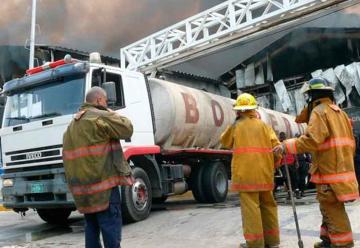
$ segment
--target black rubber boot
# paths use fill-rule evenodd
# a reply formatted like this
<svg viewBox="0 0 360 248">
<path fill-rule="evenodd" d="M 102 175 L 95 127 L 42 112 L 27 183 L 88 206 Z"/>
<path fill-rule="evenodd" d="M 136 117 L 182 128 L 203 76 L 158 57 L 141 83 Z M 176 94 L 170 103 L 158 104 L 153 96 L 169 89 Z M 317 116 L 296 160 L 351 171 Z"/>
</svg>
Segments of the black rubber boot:
<svg viewBox="0 0 360 248">
<path fill-rule="evenodd" d="M 331 248 L 331 244 L 327 242 L 321 241 L 320 242 L 316 242 L 314 245 L 314 248 Z"/>
</svg>

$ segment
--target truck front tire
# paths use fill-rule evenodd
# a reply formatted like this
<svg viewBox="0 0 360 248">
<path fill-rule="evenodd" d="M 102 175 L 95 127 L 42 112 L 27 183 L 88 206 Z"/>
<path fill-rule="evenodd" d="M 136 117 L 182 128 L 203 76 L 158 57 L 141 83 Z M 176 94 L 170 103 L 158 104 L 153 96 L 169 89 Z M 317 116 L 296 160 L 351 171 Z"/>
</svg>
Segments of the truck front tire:
<svg viewBox="0 0 360 248">
<path fill-rule="evenodd" d="M 68 220 L 68 218 L 70 215 L 72 211 L 71 209 L 63 208 L 55 208 L 53 209 L 37 209 L 37 212 L 41 219 L 50 224 L 61 225 L 67 224 Z"/>
<path fill-rule="evenodd" d="M 122 203 L 122 213 L 124 222 L 128 223 L 140 221 L 145 219 L 149 216 L 152 204 L 152 195 L 151 184 L 148 176 L 146 172 L 142 169 L 136 166 L 133 170 L 133 176 L 136 182 L 131 186 L 121 187 Z"/>
</svg>

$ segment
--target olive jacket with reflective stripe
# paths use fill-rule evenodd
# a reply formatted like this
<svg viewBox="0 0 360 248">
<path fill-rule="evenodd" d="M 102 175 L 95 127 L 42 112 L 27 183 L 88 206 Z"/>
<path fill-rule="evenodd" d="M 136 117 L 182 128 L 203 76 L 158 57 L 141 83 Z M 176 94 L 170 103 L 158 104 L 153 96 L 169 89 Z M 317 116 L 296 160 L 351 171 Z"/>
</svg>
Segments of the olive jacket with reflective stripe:
<svg viewBox="0 0 360 248">
<path fill-rule="evenodd" d="M 111 191 L 112 188 L 118 185 L 131 185 L 133 181 L 130 168 L 124 157 L 119 139 L 126 139 L 131 137 L 133 130 L 131 122 L 126 118 L 114 112 L 110 112 L 104 108 L 85 103 L 81 108 L 69 125 L 63 137 L 63 158 L 66 177 L 69 188 L 73 195 L 76 207 L 82 213 L 92 213 L 102 211 L 108 208 Z"/>
<path fill-rule="evenodd" d="M 231 167 L 232 181 L 232 190 L 241 192 L 262 191 L 268 191 L 273 190 L 274 184 L 274 173 L 275 165 L 280 163 L 281 157 L 275 157 L 272 150 L 275 146 L 280 144 L 278 139 L 272 128 L 259 119 L 258 119 L 255 111 L 245 111 L 241 116 L 234 124 L 228 127 L 221 136 L 221 142 L 225 147 L 233 150 Z"/>
<path fill-rule="evenodd" d="M 338 106 L 334 105 L 329 98 L 322 98 L 315 102 L 305 134 L 295 139 L 290 139 L 285 141 L 286 151 L 294 154 L 312 152 L 312 166 L 310 169 L 311 177 L 311 181 L 318 184 L 329 184 L 336 195 L 339 201 L 347 201 L 357 199 L 359 196 L 356 176 L 354 170 L 354 158 L 355 144 L 351 125 L 348 118 L 347 114 L 341 110 Z"/>
</svg>

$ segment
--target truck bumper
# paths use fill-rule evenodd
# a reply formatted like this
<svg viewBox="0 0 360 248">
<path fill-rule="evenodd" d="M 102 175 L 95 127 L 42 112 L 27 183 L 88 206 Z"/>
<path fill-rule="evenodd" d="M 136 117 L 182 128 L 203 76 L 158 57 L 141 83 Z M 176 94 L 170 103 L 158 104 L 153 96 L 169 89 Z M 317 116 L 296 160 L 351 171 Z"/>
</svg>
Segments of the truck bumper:
<svg viewBox="0 0 360 248">
<path fill-rule="evenodd" d="M 75 208 L 73 198 L 68 189 L 65 179 L 64 168 L 57 168 L 55 169 L 50 169 L 26 171 L 7 173 L 6 170 L 2 177 L 4 180 L 9 179 L 13 179 L 13 186 L 2 188 L 3 202 L 4 207 L 13 209 L 36 208 Z"/>
</svg>

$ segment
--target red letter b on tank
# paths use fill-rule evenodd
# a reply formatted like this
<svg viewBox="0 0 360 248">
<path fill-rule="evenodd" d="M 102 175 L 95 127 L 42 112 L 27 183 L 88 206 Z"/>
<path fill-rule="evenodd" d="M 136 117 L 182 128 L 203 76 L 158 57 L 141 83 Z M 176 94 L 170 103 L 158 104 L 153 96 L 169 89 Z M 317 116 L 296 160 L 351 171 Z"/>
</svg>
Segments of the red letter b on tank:
<svg viewBox="0 0 360 248">
<path fill-rule="evenodd" d="M 199 119 L 199 111 L 197 108 L 196 102 L 195 98 L 191 95 L 186 93 L 181 92 L 184 102 L 185 105 L 186 117 L 185 123 L 197 123 Z"/>
</svg>

